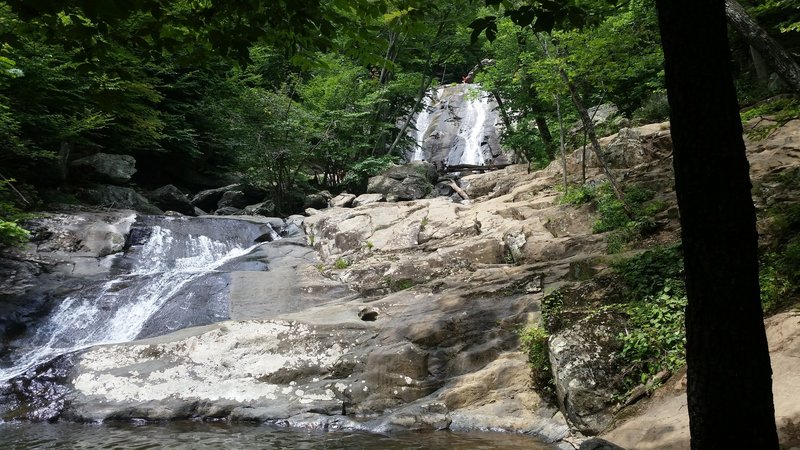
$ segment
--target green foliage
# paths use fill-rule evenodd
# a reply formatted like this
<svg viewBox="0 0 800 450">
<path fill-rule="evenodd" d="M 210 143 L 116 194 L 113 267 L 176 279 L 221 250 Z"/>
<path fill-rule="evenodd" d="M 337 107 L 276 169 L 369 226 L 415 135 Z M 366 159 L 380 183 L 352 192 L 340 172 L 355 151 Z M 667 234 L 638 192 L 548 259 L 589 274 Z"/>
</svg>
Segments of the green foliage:
<svg viewBox="0 0 800 450">
<path fill-rule="evenodd" d="M 759 123 L 755 126 L 745 129 L 745 132 L 749 138 L 758 140 L 763 139 L 770 135 L 774 130 L 782 126 L 791 120 L 800 118 L 800 101 L 794 98 L 777 97 L 766 101 L 741 113 L 741 120 L 745 125 L 751 120 L 757 118 L 763 119 L 768 118 L 770 121 L 765 126 Z"/>
<path fill-rule="evenodd" d="M 679 246 L 655 248 L 644 252 L 634 257 L 616 262 L 613 267 L 625 284 L 627 291 L 622 308 L 627 314 L 630 320 L 625 332 L 618 336 L 623 346 L 621 357 L 629 364 L 637 368 L 639 372 L 626 374 L 626 384 L 629 388 L 640 383 L 646 384 L 652 376 L 663 370 L 673 371 L 685 363 L 685 346 L 684 313 L 687 302 L 683 278 L 683 268 L 682 253 Z"/>
<path fill-rule="evenodd" d="M 377 157 L 370 156 L 352 164 L 343 180 L 343 184 L 350 187 L 355 191 L 365 191 L 368 178 L 376 175 L 388 169 L 397 163 L 397 157 L 390 155 L 386 155 Z"/>
<path fill-rule="evenodd" d="M 333 267 L 340 270 L 345 269 L 350 266 L 350 262 L 346 259 L 342 258 L 340 258 L 336 260 Z"/>
<path fill-rule="evenodd" d="M 618 336 L 623 346 L 620 354 L 627 362 L 640 368 L 641 373 L 628 379 L 628 388 L 639 383 L 646 384 L 649 379 L 663 370 L 674 371 L 685 364 L 685 333 L 684 316 L 687 300 L 682 281 L 672 279 L 666 281 L 661 291 L 657 294 L 647 296 L 630 304 L 627 310 L 630 320 L 628 330 Z"/>
<path fill-rule="evenodd" d="M 668 100 L 665 92 L 655 92 L 647 96 L 641 106 L 632 113 L 632 118 L 635 123 L 642 124 L 661 122 L 668 120 L 670 110 Z"/>
<path fill-rule="evenodd" d="M 27 217 L 10 199 L 10 195 L 8 191 L 8 186 L 15 180 L 0 180 L 0 248 L 10 246 L 20 246 L 28 241 L 29 232 L 21 227 L 17 222 Z"/>
<path fill-rule="evenodd" d="M 541 310 L 542 320 L 548 330 L 552 330 L 555 322 L 562 311 L 564 303 L 564 292 L 560 290 L 556 290 L 544 296 L 541 302 Z"/>
<path fill-rule="evenodd" d="M 671 246 L 669 247 L 657 247 L 646 251 L 634 257 L 615 262 L 613 266 L 616 272 L 620 274 L 628 290 L 628 297 L 638 299 L 657 294 L 663 290 L 667 280 L 678 280 L 683 278 L 683 258 L 680 246 Z"/>
<path fill-rule="evenodd" d="M 534 389 L 550 398 L 555 397 L 555 386 L 549 356 L 549 349 L 548 344 L 549 334 L 544 328 L 538 327 L 527 327 L 519 332 L 520 346 L 523 351 L 528 355 L 528 361 L 531 368 L 531 373 Z"/>
<path fill-rule="evenodd" d="M 577 206 L 594 201 L 596 199 L 597 191 L 594 185 L 583 184 L 585 185 L 571 186 L 558 198 L 558 203 L 563 204 L 569 204 Z M 558 188 L 562 188 L 560 184 Z"/>
<path fill-rule="evenodd" d="M 800 32 L 800 13 L 797 12 L 800 10 L 800 1 L 796 0 L 765 0 L 757 2 L 752 11 L 762 20 L 769 19 L 773 17 L 778 20 L 777 27 L 780 32 L 790 34 Z"/>
<path fill-rule="evenodd" d="M 624 190 L 625 198 L 634 213 L 635 217 L 632 221 L 624 209 L 622 202 L 615 195 L 609 183 L 605 183 L 598 185 L 586 185 L 570 187 L 559 199 L 559 203 L 564 204 L 581 205 L 589 202 L 593 203 L 600 216 L 593 226 L 593 232 L 598 233 L 612 231 L 608 237 L 608 253 L 617 253 L 627 244 L 638 239 L 655 228 L 653 216 L 664 209 L 666 205 L 663 201 L 654 200 L 655 193 L 651 190 L 634 185 L 627 186 Z"/>
<path fill-rule="evenodd" d="M 600 216 L 593 226 L 593 232 L 597 233 L 613 231 L 609 236 L 608 253 L 617 253 L 628 243 L 636 240 L 650 232 L 656 227 L 652 216 L 665 208 L 666 204 L 662 201 L 653 200 L 655 193 L 651 190 L 634 185 L 626 186 L 624 190 L 625 198 L 634 214 L 634 219 L 630 218 L 624 209 L 623 204 L 616 196 L 608 182 L 598 186 L 595 191 L 594 203 Z"/>
<path fill-rule="evenodd" d="M 762 307 L 767 315 L 780 311 L 784 307 L 795 303 L 800 293 L 800 204 L 783 206 L 778 210 L 772 212 L 773 216 L 769 231 L 773 236 L 773 242 L 761 258 L 760 277 Z M 792 171 L 787 176 L 795 176 L 797 171 Z"/>
<path fill-rule="evenodd" d="M 388 287 L 391 292 L 395 292 L 405 290 L 410 288 L 417 284 L 413 279 L 407 278 L 401 278 L 397 279 L 390 277 L 386 277 L 385 281 Z"/>
</svg>

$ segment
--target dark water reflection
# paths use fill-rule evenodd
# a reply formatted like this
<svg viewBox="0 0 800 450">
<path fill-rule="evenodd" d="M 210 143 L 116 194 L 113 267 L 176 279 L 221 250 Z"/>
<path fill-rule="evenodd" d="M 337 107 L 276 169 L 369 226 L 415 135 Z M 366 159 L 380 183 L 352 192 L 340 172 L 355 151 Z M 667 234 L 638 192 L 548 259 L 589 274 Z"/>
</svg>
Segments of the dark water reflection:
<svg viewBox="0 0 800 450">
<path fill-rule="evenodd" d="M 515 449 L 550 450 L 555 447 L 542 444 L 529 436 L 501 433 L 407 433 L 387 435 L 299 430 L 260 425 L 234 424 L 214 424 L 195 422 L 178 422 L 162 425 L 103 424 L 45 423 L 0 423 L 0 447 L 4 449 L 248 449 L 299 449 L 303 450 L 332 449 L 444 449 L 451 450 L 484 449 Z"/>
</svg>

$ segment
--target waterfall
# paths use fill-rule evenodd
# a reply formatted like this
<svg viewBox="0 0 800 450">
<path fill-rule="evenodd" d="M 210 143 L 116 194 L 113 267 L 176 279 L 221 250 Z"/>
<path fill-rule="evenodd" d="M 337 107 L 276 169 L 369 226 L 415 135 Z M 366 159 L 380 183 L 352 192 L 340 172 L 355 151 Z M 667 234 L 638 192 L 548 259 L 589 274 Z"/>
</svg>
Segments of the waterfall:
<svg viewBox="0 0 800 450">
<path fill-rule="evenodd" d="M 505 162 L 505 157 L 500 149 L 496 127 L 497 122 L 496 101 L 476 84 L 457 84 L 431 89 L 424 99 L 422 108 L 415 119 L 415 130 L 408 135 L 414 139 L 414 149 L 408 151 L 407 156 L 410 161 L 428 160 L 438 166 L 459 164 L 482 165 L 490 158 L 495 162 Z"/>
<path fill-rule="evenodd" d="M 36 325 L 29 335 L 17 342 L 11 357 L 13 366 L 0 368 L 0 384 L 21 375 L 30 369 L 61 355 L 96 345 L 131 341 L 139 337 L 146 325 L 166 303 L 185 293 L 192 283 L 213 274 L 221 267 L 267 243 L 263 242 L 254 244 L 254 239 L 263 229 L 248 230 L 246 226 L 239 224 L 238 237 L 236 226 L 219 219 L 209 220 L 217 236 L 199 235 L 200 227 L 189 219 L 159 218 L 160 225 L 148 225 L 138 229 L 147 233 L 146 241 L 139 245 L 132 245 L 122 258 L 129 261 L 125 271 L 109 281 L 91 283 L 86 287 L 62 300 L 42 323 Z M 274 230 L 267 225 L 267 240 L 280 239 Z M 226 313 L 216 313 L 216 320 L 228 319 Z M 174 331 L 168 326 L 163 332 Z M 239 239 L 231 239 L 232 234 Z"/>
<path fill-rule="evenodd" d="M 482 145 L 484 138 L 484 128 L 486 124 L 487 112 L 489 108 L 489 104 L 487 99 L 481 90 L 478 98 L 469 99 L 466 105 L 466 111 L 462 118 L 461 125 L 459 129 L 458 135 L 465 143 L 460 162 L 461 164 L 484 165 L 484 158 L 482 150 Z"/>
<path fill-rule="evenodd" d="M 420 161 L 425 159 L 424 152 L 424 141 L 431 123 L 431 111 L 434 100 L 440 98 L 443 89 L 441 86 L 440 88 L 427 92 L 424 99 L 422 108 L 415 121 L 415 130 L 416 128 L 415 141 L 416 145 L 413 153 L 412 161 Z"/>
</svg>

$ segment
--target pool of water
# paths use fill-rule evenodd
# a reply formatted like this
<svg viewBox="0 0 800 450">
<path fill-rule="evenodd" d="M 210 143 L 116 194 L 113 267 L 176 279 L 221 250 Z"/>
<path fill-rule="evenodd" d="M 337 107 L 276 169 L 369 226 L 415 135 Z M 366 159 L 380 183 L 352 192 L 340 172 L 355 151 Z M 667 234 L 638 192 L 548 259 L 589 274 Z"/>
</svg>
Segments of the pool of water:
<svg viewBox="0 0 800 450">
<path fill-rule="evenodd" d="M 174 422 L 167 424 L 81 424 L 65 423 L 0 423 L 0 446 L 4 449 L 238 449 L 298 449 L 302 450 L 367 449 L 439 449 L 456 450 L 489 449 L 512 449 L 551 450 L 555 447 L 544 444 L 529 436 L 515 434 L 482 432 L 460 433 L 443 432 L 423 433 L 406 433 L 386 435 L 363 433 L 309 431 L 262 425 L 192 422 Z"/>
</svg>

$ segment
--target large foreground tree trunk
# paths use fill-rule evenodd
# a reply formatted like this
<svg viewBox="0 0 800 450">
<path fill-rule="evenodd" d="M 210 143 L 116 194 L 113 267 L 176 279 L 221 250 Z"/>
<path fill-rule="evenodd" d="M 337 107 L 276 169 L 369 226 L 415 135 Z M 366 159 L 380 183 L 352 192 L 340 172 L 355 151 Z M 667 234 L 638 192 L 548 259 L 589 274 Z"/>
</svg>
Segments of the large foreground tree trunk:
<svg viewBox="0 0 800 450">
<path fill-rule="evenodd" d="M 771 368 L 759 296 L 756 221 L 737 101 L 731 75 L 724 0 L 656 0 L 665 58 L 666 81 L 670 106 L 676 188 L 680 211 L 688 298 L 686 317 L 688 380 L 688 401 L 692 449 L 736 448 L 749 449 L 778 449 L 771 386 Z"/>
<path fill-rule="evenodd" d="M 765 30 L 761 28 L 755 20 L 749 16 L 742 6 L 734 0 L 725 0 L 725 10 L 729 22 L 736 31 L 743 36 L 750 46 L 755 49 L 771 68 L 796 92 L 800 92 L 800 67 L 779 43 L 769 36 Z"/>
</svg>

